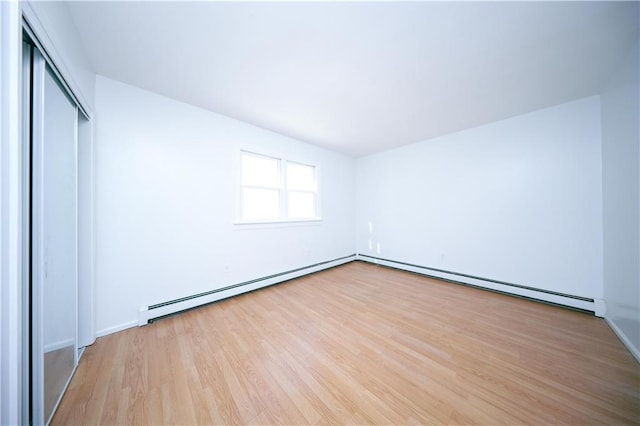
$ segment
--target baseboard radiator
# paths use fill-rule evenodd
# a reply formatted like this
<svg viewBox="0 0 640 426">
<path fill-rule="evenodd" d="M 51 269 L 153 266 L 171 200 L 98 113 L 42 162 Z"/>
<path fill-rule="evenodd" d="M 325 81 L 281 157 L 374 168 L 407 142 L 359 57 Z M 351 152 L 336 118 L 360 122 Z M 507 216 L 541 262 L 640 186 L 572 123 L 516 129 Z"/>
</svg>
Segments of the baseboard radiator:
<svg viewBox="0 0 640 426">
<path fill-rule="evenodd" d="M 411 272 L 425 276 L 459 284 L 476 287 L 496 292 L 561 306 L 592 313 L 599 317 L 605 317 L 605 307 L 603 299 L 595 299 L 548 290 L 486 278 L 420 265 L 366 255 L 358 254 L 356 260 L 400 270 Z"/>
<path fill-rule="evenodd" d="M 354 254 L 338 258 L 317 263 L 271 275 L 233 284 L 209 291 L 172 300 L 141 307 L 139 311 L 139 315 L 138 326 L 146 325 L 156 319 L 164 317 L 211 303 L 234 296 L 310 274 L 351 262 L 356 260 L 357 255 Z"/>
<path fill-rule="evenodd" d="M 592 313 L 599 317 L 605 317 L 605 307 L 603 299 L 595 299 L 573 295 L 480 277 L 462 273 L 361 254 L 354 254 L 338 258 L 251 280 L 226 286 L 206 292 L 140 307 L 138 326 L 146 325 L 154 320 L 241 294 L 341 265 L 355 261 L 361 261 L 381 266 L 405 271 L 458 284 L 475 287 L 487 290 L 578 310 Z"/>
</svg>

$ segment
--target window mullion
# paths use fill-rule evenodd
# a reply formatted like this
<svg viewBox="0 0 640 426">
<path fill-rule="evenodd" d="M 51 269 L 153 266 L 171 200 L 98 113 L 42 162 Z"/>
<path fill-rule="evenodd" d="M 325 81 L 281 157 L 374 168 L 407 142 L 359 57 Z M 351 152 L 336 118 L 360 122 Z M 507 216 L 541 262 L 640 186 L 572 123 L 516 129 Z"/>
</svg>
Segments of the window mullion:
<svg viewBox="0 0 640 426">
<path fill-rule="evenodd" d="M 278 186 L 279 187 L 274 186 L 254 185 L 242 185 L 242 188 L 257 189 L 273 190 L 280 191 L 281 188 Z"/>
<path fill-rule="evenodd" d="M 317 191 L 311 190 L 306 190 L 292 189 L 288 189 L 288 192 L 300 193 L 315 194 L 317 193 Z"/>
<path fill-rule="evenodd" d="M 281 196 L 280 215 L 281 219 L 286 219 L 288 216 L 288 192 L 286 182 L 287 182 L 286 169 L 286 160 L 281 159 L 280 164 L 280 190 Z"/>
</svg>

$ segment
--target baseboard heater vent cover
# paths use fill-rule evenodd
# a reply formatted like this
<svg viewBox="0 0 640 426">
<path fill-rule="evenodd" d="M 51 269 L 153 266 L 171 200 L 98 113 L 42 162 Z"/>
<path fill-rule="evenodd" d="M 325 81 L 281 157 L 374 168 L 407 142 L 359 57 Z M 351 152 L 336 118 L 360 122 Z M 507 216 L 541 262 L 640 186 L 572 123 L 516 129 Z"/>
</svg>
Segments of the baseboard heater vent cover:
<svg viewBox="0 0 640 426">
<path fill-rule="evenodd" d="M 574 295 L 543 289 L 486 278 L 471 275 L 452 271 L 377 257 L 362 254 L 358 254 L 356 260 L 387 267 L 415 273 L 429 277 L 444 280 L 454 283 L 466 285 L 515 296 L 592 313 L 599 317 L 604 317 L 605 307 L 603 300 Z"/>
</svg>

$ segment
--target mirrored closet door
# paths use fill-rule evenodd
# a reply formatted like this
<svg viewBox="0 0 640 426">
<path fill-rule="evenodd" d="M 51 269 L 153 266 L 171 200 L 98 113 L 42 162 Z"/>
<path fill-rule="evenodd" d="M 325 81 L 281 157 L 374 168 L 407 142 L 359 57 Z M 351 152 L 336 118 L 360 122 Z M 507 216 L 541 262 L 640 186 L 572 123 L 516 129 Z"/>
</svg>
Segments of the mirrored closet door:
<svg viewBox="0 0 640 426">
<path fill-rule="evenodd" d="M 78 224 L 77 132 L 78 120 L 78 110 L 51 68 L 35 46 L 25 43 L 23 47 L 24 53 L 25 94 L 24 99 L 29 106 L 28 113 L 30 148 L 29 162 L 30 198 L 30 251 L 31 267 L 30 288 L 31 304 L 30 309 L 31 341 L 31 415 L 33 424 L 43 424 L 49 422 L 78 362 L 77 326 Z"/>
</svg>

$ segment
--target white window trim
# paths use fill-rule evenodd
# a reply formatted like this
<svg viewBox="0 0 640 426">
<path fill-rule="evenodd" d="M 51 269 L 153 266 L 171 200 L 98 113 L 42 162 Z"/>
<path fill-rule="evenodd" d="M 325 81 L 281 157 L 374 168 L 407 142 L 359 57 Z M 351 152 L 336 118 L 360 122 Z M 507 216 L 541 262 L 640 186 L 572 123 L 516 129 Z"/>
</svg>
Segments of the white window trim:
<svg viewBox="0 0 640 426">
<path fill-rule="evenodd" d="M 235 166 L 235 175 L 233 192 L 235 199 L 235 209 L 233 223 L 240 229 L 255 229 L 282 226 L 295 226 L 316 225 L 322 222 L 321 205 L 321 174 L 320 165 L 316 162 L 268 151 L 268 150 L 248 148 L 241 148 L 236 151 L 234 164 Z M 277 159 L 280 161 L 280 217 L 276 219 L 246 220 L 242 219 L 243 208 L 242 201 L 242 191 L 245 186 L 242 183 L 242 153 L 263 157 Z M 284 217 L 288 209 L 288 189 L 286 183 L 286 173 L 287 163 L 292 163 L 314 167 L 316 188 L 315 195 L 316 216 L 308 218 L 292 218 Z M 310 192 L 312 191 L 292 190 L 294 192 Z"/>
</svg>

